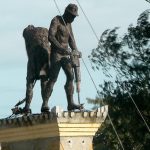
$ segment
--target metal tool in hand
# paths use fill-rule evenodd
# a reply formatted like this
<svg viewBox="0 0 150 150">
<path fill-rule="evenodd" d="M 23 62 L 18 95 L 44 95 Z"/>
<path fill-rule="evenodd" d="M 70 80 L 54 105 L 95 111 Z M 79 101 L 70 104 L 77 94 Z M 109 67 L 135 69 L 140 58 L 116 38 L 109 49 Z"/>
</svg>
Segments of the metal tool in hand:
<svg viewBox="0 0 150 150">
<path fill-rule="evenodd" d="M 70 57 L 73 69 L 74 69 L 75 78 L 76 86 L 76 90 L 78 94 L 78 102 L 80 105 L 80 88 L 81 76 L 80 67 L 80 63 L 79 58 L 83 57 L 81 56 L 81 52 L 77 51 L 78 50 L 74 50 L 70 53 Z"/>
</svg>

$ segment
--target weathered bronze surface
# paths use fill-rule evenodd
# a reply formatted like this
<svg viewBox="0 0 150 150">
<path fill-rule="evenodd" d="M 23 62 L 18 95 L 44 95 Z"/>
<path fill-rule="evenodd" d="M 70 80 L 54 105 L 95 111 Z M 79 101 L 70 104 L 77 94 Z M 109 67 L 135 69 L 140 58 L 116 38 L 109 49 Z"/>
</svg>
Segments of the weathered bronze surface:
<svg viewBox="0 0 150 150">
<path fill-rule="evenodd" d="M 45 97 L 44 97 L 42 106 L 41 111 L 45 111 L 45 108 L 47 111 L 48 106 L 47 106 L 49 98 L 50 97 L 53 90 L 53 87 L 57 79 L 60 70 L 62 66 L 62 68 L 65 73 L 66 77 L 66 83 L 64 87 L 66 92 L 67 99 L 68 105 L 68 110 L 81 109 L 82 109 L 82 105 L 78 104 L 80 105 L 75 104 L 73 99 L 74 87 L 73 85 L 74 75 L 72 63 L 70 57 L 70 52 L 68 49 L 68 47 L 70 47 L 72 51 L 78 51 L 77 48 L 72 30 L 72 28 L 71 24 L 74 20 L 75 18 L 78 14 L 78 7 L 74 4 L 69 4 L 66 8 L 64 13 L 63 16 L 57 16 L 53 18 L 50 25 L 48 39 L 51 44 L 51 65 L 49 73 L 49 80 L 46 87 L 46 92 L 47 90 Z"/>
<path fill-rule="evenodd" d="M 76 82 L 80 82 L 81 79 L 80 74 L 80 68 L 78 52 L 73 33 L 71 24 L 74 20 L 78 13 L 78 7 L 74 4 L 69 4 L 66 8 L 63 16 L 57 16 L 52 19 L 50 26 L 49 31 L 45 28 L 35 27 L 31 25 L 24 29 L 23 35 L 25 40 L 26 48 L 28 57 L 27 74 L 26 97 L 25 96 L 26 103 L 24 109 L 25 112 L 28 112 L 30 109 L 30 105 L 33 95 L 33 88 L 36 80 L 41 79 L 41 93 L 43 101 L 41 109 L 41 112 L 49 112 L 48 101 L 50 96 L 53 90 L 53 87 L 56 81 L 61 68 L 61 66 L 64 71 L 67 79 L 64 87 L 66 92 L 67 99 L 68 105 L 68 110 L 81 109 L 84 107 L 80 104 L 78 105 L 74 103 L 73 97 L 74 89 L 73 83 L 74 77 L 74 73 L 75 71 Z M 69 46 L 71 49 L 70 51 Z M 79 83 L 78 88 L 79 90 Z"/>
<path fill-rule="evenodd" d="M 28 58 L 27 68 L 26 87 L 26 95 L 25 99 L 26 103 L 24 109 L 25 112 L 28 112 L 30 107 L 30 105 L 33 95 L 33 88 L 36 81 L 36 80 L 40 79 L 41 81 L 41 92 L 43 97 L 43 95 L 46 83 L 47 79 L 48 81 L 50 62 L 50 45 L 48 39 L 48 29 L 41 27 L 34 27 L 33 25 L 29 25 L 28 27 L 24 29 L 23 34 L 23 36 L 25 40 L 26 49 Z"/>
</svg>

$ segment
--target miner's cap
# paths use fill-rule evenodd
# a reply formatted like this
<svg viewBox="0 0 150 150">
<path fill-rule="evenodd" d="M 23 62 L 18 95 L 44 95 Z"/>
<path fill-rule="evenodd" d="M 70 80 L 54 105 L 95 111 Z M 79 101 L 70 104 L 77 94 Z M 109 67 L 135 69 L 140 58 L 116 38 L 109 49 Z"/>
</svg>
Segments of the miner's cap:
<svg viewBox="0 0 150 150">
<path fill-rule="evenodd" d="M 76 4 L 70 4 L 66 7 L 65 11 L 66 11 L 70 13 L 75 16 L 79 16 L 78 13 L 78 8 Z"/>
</svg>

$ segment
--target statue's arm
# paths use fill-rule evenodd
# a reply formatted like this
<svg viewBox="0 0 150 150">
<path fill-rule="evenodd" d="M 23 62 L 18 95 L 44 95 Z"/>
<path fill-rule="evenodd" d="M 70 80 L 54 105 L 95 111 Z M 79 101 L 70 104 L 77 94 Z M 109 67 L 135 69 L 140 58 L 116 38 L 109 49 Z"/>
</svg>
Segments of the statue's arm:
<svg viewBox="0 0 150 150">
<path fill-rule="evenodd" d="M 72 29 L 71 24 L 70 26 L 70 34 L 69 41 L 69 45 L 72 50 L 77 50 L 77 48 L 75 40 Z"/>
<path fill-rule="evenodd" d="M 57 17 L 56 17 L 54 18 L 53 18 L 50 25 L 48 39 L 50 43 L 53 43 L 58 50 L 65 50 L 56 38 L 57 29 L 59 24 L 59 21 Z"/>
</svg>

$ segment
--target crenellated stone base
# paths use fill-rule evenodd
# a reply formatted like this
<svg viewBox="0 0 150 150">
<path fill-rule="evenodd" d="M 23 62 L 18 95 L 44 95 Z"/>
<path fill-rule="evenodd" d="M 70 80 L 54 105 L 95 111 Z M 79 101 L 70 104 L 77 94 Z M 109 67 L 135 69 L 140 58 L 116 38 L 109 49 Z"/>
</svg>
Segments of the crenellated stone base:
<svg viewBox="0 0 150 150">
<path fill-rule="evenodd" d="M 23 116 L 18 118 L 10 119 L 4 119 L 0 120 L 0 143 L 2 143 L 2 150 L 93 150 L 92 143 L 93 137 L 98 129 L 104 121 L 107 115 L 108 111 L 108 106 L 104 106 L 94 111 L 84 112 L 79 111 L 77 112 L 66 112 L 59 108 L 61 107 L 54 107 L 49 114 L 36 114 L 28 116 Z"/>
</svg>

